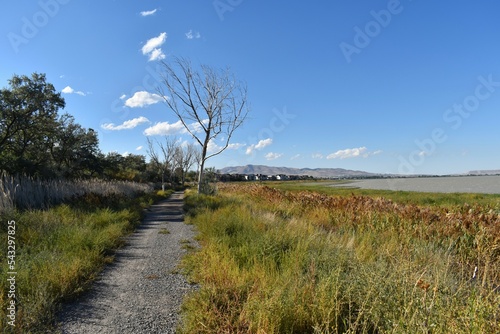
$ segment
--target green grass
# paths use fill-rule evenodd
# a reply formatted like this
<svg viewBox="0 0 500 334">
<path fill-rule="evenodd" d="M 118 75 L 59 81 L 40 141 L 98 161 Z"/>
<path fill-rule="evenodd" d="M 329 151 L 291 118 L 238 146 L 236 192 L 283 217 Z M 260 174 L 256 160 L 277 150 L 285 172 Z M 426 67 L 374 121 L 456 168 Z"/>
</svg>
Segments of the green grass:
<svg viewBox="0 0 500 334">
<path fill-rule="evenodd" d="M 50 331 L 53 324 L 55 314 L 61 302 L 72 298 L 87 288 L 106 263 L 113 261 L 113 250 L 123 245 L 123 237 L 132 231 L 139 224 L 143 210 L 157 200 L 169 195 L 169 193 L 144 195 L 133 199 L 116 195 L 104 197 L 93 194 L 89 194 L 77 200 L 45 210 L 13 211 L 0 213 L 0 220 L 2 227 L 0 236 L 2 256 L 0 266 L 0 328 L 13 329 L 7 324 L 6 311 L 8 301 L 7 294 L 7 287 L 8 268 L 6 259 L 7 247 L 7 222 L 12 220 L 16 222 L 15 242 L 16 246 L 16 295 L 17 301 L 16 326 L 13 332 L 22 333 Z"/>
<path fill-rule="evenodd" d="M 163 228 L 157 233 L 160 234 L 169 234 L 171 233 L 168 229 L 164 228 Z"/>
<path fill-rule="evenodd" d="M 394 204 L 390 201 L 357 195 L 328 196 L 309 192 L 281 191 L 265 187 L 228 185 L 220 188 L 220 195 L 212 197 L 187 196 L 188 210 L 187 219 L 198 227 L 201 249 L 189 254 L 183 261 L 183 270 L 201 287 L 183 303 L 183 333 L 469 333 L 495 333 L 500 324 L 500 294 L 492 289 L 499 281 L 499 240 L 498 219 L 492 213 L 487 220 L 481 210 L 472 212 L 460 210 L 446 213 L 442 207 L 416 206 L 409 197 L 407 204 Z M 479 267 L 477 279 L 471 282 L 475 264 Z M 486 225 L 491 221 L 497 221 L 497 227 Z M 467 226 L 456 226 L 455 218 Z"/>
</svg>

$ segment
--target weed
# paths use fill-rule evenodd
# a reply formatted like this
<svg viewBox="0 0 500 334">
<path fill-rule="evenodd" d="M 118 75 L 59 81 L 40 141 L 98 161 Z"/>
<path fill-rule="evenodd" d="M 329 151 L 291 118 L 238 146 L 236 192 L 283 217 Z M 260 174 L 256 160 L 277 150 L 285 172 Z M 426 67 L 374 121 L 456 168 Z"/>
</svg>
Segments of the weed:
<svg viewBox="0 0 500 334">
<path fill-rule="evenodd" d="M 171 232 L 167 229 L 165 228 L 163 228 L 159 230 L 158 233 L 159 234 L 170 234 Z"/>
</svg>

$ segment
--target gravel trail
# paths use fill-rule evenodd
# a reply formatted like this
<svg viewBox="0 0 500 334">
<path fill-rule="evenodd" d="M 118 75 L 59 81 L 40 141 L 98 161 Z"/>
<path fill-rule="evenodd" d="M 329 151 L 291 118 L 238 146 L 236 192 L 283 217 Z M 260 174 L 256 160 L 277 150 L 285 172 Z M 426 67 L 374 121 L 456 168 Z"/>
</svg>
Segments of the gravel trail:
<svg viewBox="0 0 500 334">
<path fill-rule="evenodd" d="M 176 192 L 168 198 L 150 207 L 142 223 L 132 235 L 128 237 L 126 245 L 117 251 L 114 262 L 105 269 L 89 291 L 73 302 L 65 305 L 58 319 L 60 333 L 122 333 L 174 333 L 179 319 L 178 314 L 183 296 L 193 288 L 182 275 L 175 273 L 176 266 L 186 251 L 182 246 L 189 241 L 193 246 L 194 228 L 183 223 L 183 192 Z"/>
</svg>

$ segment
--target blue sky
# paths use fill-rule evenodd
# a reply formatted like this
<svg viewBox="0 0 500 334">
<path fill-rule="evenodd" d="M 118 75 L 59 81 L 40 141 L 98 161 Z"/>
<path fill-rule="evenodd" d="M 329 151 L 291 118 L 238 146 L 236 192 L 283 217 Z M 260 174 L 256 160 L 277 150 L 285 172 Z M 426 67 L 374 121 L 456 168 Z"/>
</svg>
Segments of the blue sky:
<svg viewBox="0 0 500 334">
<path fill-rule="evenodd" d="M 251 164 L 317 168 L 322 167 L 343 168 L 385 173 L 415 173 L 436 174 L 459 173 L 477 169 L 500 169 L 500 26 L 498 1 L 426 1 L 422 0 L 281 2 L 238 0 L 143 1 L 119 0 L 84 1 L 72 0 L 7 1 L 2 1 L 0 15 L 0 85 L 4 87 L 13 74 L 44 73 L 66 100 L 65 112 L 72 114 L 81 125 L 98 130 L 102 152 L 146 154 L 147 137 L 161 140 L 161 135 L 174 135 L 182 141 L 189 141 L 174 115 L 156 95 L 160 60 L 168 60 L 175 56 L 190 58 L 194 64 L 205 64 L 218 68 L 229 67 L 236 76 L 247 84 L 251 110 L 248 120 L 235 134 L 230 149 L 208 161 L 207 166 L 221 167 Z"/>
</svg>

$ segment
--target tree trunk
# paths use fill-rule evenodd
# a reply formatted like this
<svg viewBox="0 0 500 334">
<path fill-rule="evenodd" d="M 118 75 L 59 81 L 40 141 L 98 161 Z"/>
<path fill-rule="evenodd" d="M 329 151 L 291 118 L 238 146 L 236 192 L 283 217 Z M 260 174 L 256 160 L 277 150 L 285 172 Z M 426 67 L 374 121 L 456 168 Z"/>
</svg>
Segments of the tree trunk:
<svg viewBox="0 0 500 334">
<path fill-rule="evenodd" d="M 212 120 L 209 120 L 209 122 L 207 128 L 205 132 L 205 139 L 202 147 L 202 151 L 200 167 L 200 171 L 198 181 L 198 193 L 199 195 L 202 191 L 202 185 L 204 173 L 204 163 L 205 163 L 208 146 L 210 140 L 211 130 L 211 124 Z"/>
<path fill-rule="evenodd" d="M 199 195 L 200 194 L 202 193 L 202 186 L 204 171 L 204 159 L 201 159 L 200 168 L 198 175 L 198 185 L 197 189 Z"/>
</svg>

